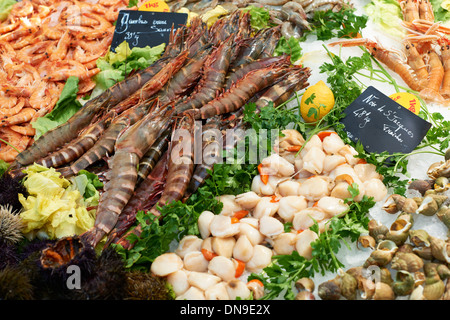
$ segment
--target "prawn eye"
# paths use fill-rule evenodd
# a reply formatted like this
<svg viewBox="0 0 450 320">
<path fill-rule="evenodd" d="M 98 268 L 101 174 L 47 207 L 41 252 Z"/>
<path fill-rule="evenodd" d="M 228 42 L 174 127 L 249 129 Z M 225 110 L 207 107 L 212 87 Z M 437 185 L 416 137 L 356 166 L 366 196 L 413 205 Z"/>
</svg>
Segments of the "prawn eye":
<svg viewBox="0 0 450 320">
<path fill-rule="evenodd" d="M 410 46 L 408 45 L 404 46 L 407 48 L 405 49 L 410 49 Z"/>
</svg>

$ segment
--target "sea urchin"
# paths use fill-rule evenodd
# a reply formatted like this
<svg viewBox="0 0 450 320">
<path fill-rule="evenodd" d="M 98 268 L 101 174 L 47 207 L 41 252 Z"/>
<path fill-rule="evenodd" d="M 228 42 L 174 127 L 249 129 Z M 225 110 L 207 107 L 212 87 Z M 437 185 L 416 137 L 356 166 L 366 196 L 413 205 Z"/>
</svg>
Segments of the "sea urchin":
<svg viewBox="0 0 450 320">
<path fill-rule="evenodd" d="M 22 231 L 24 227 L 20 216 L 13 211 L 13 207 L 9 205 L 0 205 L 0 238 L 7 243 L 14 244 L 19 242 L 23 237 Z"/>
</svg>

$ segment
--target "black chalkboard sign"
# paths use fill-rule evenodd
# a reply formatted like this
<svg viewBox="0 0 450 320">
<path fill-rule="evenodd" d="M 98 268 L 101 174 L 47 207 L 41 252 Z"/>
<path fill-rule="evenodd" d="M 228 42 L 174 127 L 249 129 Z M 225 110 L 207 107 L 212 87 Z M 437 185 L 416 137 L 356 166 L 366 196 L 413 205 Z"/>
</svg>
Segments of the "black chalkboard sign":
<svg viewBox="0 0 450 320">
<path fill-rule="evenodd" d="M 344 110 L 345 116 L 341 121 L 345 126 L 348 137 L 355 143 L 359 140 L 367 152 L 373 152 L 380 153 L 386 151 L 391 154 L 396 152 L 407 153 L 413 151 L 422 140 L 431 126 L 431 124 L 399 104 L 375 88 L 370 86 L 353 102 Z"/>
<path fill-rule="evenodd" d="M 186 23 L 188 14 L 182 13 L 160 12 L 132 10 L 121 10 L 119 13 L 111 45 L 111 49 L 114 53 L 116 47 L 124 41 L 128 43 L 130 48 L 150 46 L 151 47 L 159 45 L 162 43 L 168 43 L 172 28 L 175 30 Z"/>
</svg>

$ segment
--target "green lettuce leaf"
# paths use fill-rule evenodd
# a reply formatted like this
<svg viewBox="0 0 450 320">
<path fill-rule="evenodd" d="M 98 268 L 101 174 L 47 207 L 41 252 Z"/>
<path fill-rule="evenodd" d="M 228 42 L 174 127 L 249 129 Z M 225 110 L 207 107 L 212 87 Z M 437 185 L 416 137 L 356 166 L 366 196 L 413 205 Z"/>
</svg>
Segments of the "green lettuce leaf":
<svg viewBox="0 0 450 320">
<path fill-rule="evenodd" d="M 145 69 L 159 59 L 165 48 L 165 43 L 152 47 L 148 46 L 144 47 L 136 47 L 130 48 L 128 43 L 124 41 L 116 47 L 114 52 L 110 51 L 103 57 L 97 58 L 97 66 L 101 71 L 93 78 L 97 85 L 93 93 L 93 96 L 107 89 L 116 83 L 125 79 L 132 71 L 137 70 Z"/>
<path fill-rule="evenodd" d="M 256 30 L 259 30 L 264 28 L 267 27 L 270 18 L 269 11 L 268 9 L 258 7 L 251 5 L 242 10 L 244 12 L 249 12 L 250 16 L 250 23 L 252 28 Z"/>
<path fill-rule="evenodd" d="M 432 5 L 436 23 L 437 22 L 440 21 L 444 23 L 444 24 L 450 22 L 450 1 L 448 0 L 430 0 L 431 5 Z"/>
<path fill-rule="evenodd" d="M 32 123 L 32 127 L 36 129 L 35 139 L 39 138 L 43 134 L 48 131 L 67 121 L 71 117 L 83 106 L 77 99 L 78 87 L 79 79 L 73 76 L 68 78 L 61 93 L 60 97 L 58 101 L 52 111 L 44 116 L 39 118 Z"/>
<path fill-rule="evenodd" d="M 402 18 L 403 17 L 399 3 L 395 0 L 373 0 L 368 4 L 364 8 L 367 14 L 373 22 L 381 27 L 385 31 L 395 37 L 403 38 L 405 34 L 405 31 L 401 24 Z"/>
<path fill-rule="evenodd" d="M 6 20 L 13 6 L 16 2 L 15 0 L 0 0 L 0 21 L 2 21 Z"/>
<path fill-rule="evenodd" d="M 5 172 L 6 172 L 9 167 L 9 164 L 3 160 L 0 160 L 0 178 L 4 173 Z"/>
<path fill-rule="evenodd" d="M 290 55 L 291 63 L 294 63 L 302 57 L 302 49 L 300 45 L 300 39 L 298 39 L 294 37 L 287 39 L 283 36 L 281 36 L 274 51 L 274 56 L 279 56 L 283 54 L 287 54 Z"/>
</svg>

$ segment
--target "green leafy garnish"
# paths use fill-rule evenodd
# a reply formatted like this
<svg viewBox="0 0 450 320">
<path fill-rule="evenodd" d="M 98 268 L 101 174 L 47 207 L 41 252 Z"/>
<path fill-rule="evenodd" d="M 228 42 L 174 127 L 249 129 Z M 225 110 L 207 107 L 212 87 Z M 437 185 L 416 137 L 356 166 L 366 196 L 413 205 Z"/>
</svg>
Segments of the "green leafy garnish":
<svg viewBox="0 0 450 320">
<path fill-rule="evenodd" d="M 97 59 L 97 66 L 101 71 L 93 78 L 97 84 L 92 95 L 94 95 L 125 79 L 132 71 L 136 70 L 145 69 L 159 59 L 165 48 L 165 44 L 163 43 L 154 47 L 147 46 L 142 48 L 136 47 L 130 48 L 129 44 L 125 41 L 124 41 L 115 48 L 115 52 L 110 51 L 104 56 Z"/>
<path fill-rule="evenodd" d="M 0 160 L 0 177 L 8 170 L 9 166 L 9 164 L 3 160 Z"/>
<path fill-rule="evenodd" d="M 12 8 L 17 2 L 14 0 L 4 0 L 0 1 L 0 21 L 3 21 L 7 19 L 9 14 L 12 9 Z"/>
<path fill-rule="evenodd" d="M 250 16 L 250 21 L 251 27 L 255 30 L 259 30 L 267 27 L 268 26 L 269 18 L 270 20 L 269 10 L 263 7 L 258 7 L 251 5 L 241 10 L 244 12 L 249 12 Z"/>
<path fill-rule="evenodd" d="M 318 40 L 328 40 L 334 38 L 352 38 L 357 37 L 366 26 L 368 19 L 368 17 L 364 15 L 360 16 L 355 14 L 355 9 L 349 8 L 344 8 L 336 13 L 331 10 L 325 11 L 315 11 L 310 23 L 311 30 L 305 30 L 303 38 L 311 34 L 315 34 Z"/>
<path fill-rule="evenodd" d="M 36 129 L 35 138 L 36 139 L 49 130 L 50 130 L 65 122 L 77 112 L 83 105 L 77 100 L 79 78 L 72 76 L 67 79 L 58 101 L 52 111 L 45 115 L 39 118 L 35 121 L 31 123 L 32 127 Z"/>
<path fill-rule="evenodd" d="M 435 18 L 435 22 L 445 23 L 449 21 L 450 19 L 450 10 L 449 12 L 450 7 L 450 3 L 446 0 L 430 0 L 430 3 L 433 9 L 434 16 Z"/>
<path fill-rule="evenodd" d="M 287 39 L 283 36 L 281 36 L 274 50 L 274 56 L 279 56 L 285 54 L 291 55 L 290 56 L 291 63 L 294 63 L 302 57 L 302 49 L 300 45 L 300 39 L 294 38 L 296 37 L 291 37 Z"/>
<path fill-rule="evenodd" d="M 130 8 L 138 5 L 138 0 L 129 0 L 128 6 L 126 7 Z"/>
<path fill-rule="evenodd" d="M 367 14 L 373 22 L 380 26 L 383 30 L 395 37 L 402 38 L 405 36 L 405 30 L 402 24 L 403 17 L 400 6 L 398 1 L 394 0 L 373 0 L 364 7 Z"/>
</svg>

